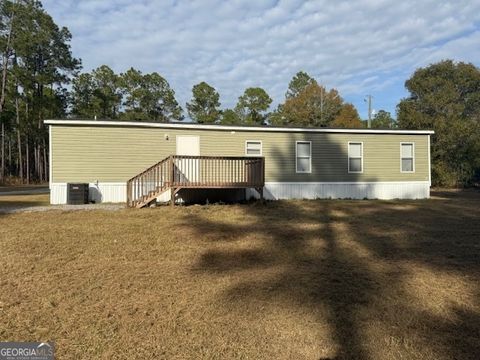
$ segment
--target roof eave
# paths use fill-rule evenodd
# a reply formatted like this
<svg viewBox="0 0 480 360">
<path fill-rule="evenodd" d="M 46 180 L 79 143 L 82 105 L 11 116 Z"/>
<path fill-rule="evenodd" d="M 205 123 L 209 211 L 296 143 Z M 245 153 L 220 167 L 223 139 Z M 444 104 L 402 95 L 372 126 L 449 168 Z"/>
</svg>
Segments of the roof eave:
<svg viewBox="0 0 480 360">
<path fill-rule="evenodd" d="M 145 127 L 171 129 L 190 129 L 209 130 L 232 131 L 245 131 L 268 132 L 301 132 L 324 133 L 359 133 L 382 134 L 417 134 L 430 135 L 435 133 L 431 130 L 403 130 L 381 129 L 345 129 L 323 128 L 303 128 L 269 127 L 270 126 L 260 127 L 237 126 L 229 125 L 210 125 L 191 123 L 162 123 L 140 122 L 118 121 L 90 120 L 50 120 L 43 120 L 46 125 L 72 125 L 95 126 L 112 126 L 135 127 Z"/>
</svg>

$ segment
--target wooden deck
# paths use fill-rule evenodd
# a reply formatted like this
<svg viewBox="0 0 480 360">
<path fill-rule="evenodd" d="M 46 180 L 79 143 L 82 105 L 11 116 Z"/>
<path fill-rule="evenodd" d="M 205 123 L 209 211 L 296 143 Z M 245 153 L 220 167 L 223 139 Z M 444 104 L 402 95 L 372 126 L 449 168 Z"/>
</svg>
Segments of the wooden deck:
<svg viewBox="0 0 480 360">
<path fill-rule="evenodd" d="M 182 189 L 186 189 L 239 188 L 255 188 L 263 199 L 264 175 L 264 157 L 234 157 L 200 156 L 171 155 L 127 181 L 127 206 L 132 207 L 142 207 L 147 205 L 165 191 L 171 190 L 171 204 L 174 205 L 176 194 Z"/>
</svg>

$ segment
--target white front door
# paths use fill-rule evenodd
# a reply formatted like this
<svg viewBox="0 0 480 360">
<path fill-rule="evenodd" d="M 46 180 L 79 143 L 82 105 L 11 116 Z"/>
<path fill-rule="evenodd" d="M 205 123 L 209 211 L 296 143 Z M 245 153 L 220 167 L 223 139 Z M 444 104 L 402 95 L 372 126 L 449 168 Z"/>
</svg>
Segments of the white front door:
<svg viewBox="0 0 480 360">
<path fill-rule="evenodd" d="M 200 156 L 200 140 L 199 136 L 183 135 L 176 137 L 176 155 L 181 155 Z M 183 159 L 176 161 L 176 165 L 180 175 L 180 181 L 199 182 L 199 159 Z"/>
<path fill-rule="evenodd" d="M 200 156 L 200 141 L 199 136 L 194 136 L 187 135 L 183 136 L 176 136 L 176 155 L 187 155 Z"/>
</svg>

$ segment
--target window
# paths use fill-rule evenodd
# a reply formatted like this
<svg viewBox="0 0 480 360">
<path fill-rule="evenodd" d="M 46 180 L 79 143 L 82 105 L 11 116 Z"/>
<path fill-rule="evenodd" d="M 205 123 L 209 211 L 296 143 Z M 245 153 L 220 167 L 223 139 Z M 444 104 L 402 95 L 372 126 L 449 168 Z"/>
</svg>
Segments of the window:
<svg viewBox="0 0 480 360">
<path fill-rule="evenodd" d="M 414 157 L 414 143 L 402 143 L 400 144 L 401 168 L 401 172 L 414 172 L 415 170 Z"/>
<path fill-rule="evenodd" d="M 348 173 L 363 173 L 363 142 L 348 142 Z"/>
<path fill-rule="evenodd" d="M 311 173 L 311 141 L 296 141 L 296 173 Z"/>
<path fill-rule="evenodd" d="M 247 140 L 245 144 L 245 154 L 251 156 L 262 156 L 262 142 L 257 140 Z"/>
</svg>

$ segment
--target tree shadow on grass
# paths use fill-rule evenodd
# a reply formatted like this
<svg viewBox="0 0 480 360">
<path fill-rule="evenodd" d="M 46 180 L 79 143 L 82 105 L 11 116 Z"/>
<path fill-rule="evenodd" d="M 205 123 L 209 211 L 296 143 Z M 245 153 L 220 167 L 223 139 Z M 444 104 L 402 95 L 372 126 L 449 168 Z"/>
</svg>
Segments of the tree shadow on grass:
<svg viewBox="0 0 480 360">
<path fill-rule="evenodd" d="M 186 220 L 201 239 L 207 235 L 206 248 L 191 271 L 201 272 L 213 277 L 235 271 L 246 271 L 245 275 L 226 290 L 221 303 L 234 310 L 236 304 L 259 300 L 281 302 L 287 307 L 308 309 L 321 322 L 327 321 L 336 350 L 317 357 L 363 359 L 383 357 L 455 358 L 474 359 L 480 352 L 480 337 L 479 290 L 478 283 L 480 268 L 479 262 L 480 212 L 473 201 L 463 201 L 460 197 L 426 201 L 294 201 L 271 203 L 264 206 L 249 205 L 242 208 L 245 215 L 245 222 L 216 221 L 210 218 L 190 216 Z M 240 238 L 252 247 L 246 250 L 236 245 Z M 318 309 L 328 309 L 319 314 Z M 209 244 L 216 245 L 212 251 Z"/>
<path fill-rule="evenodd" d="M 273 299 L 277 301 L 286 302 L 288 306 L 304 306 L 311 308 L 320 304 L 327 307 L 331 316 L 329 322 L 335 339 L 342 354 L 347 349 L 354 349 L 356 358 L 365 358 L 356 322 L 354 321 L 356 309 L 369 301 L 370 294 L 374 291 L 375 279 L 362 263 L 345 257 L 342 249 L 338 248 L 335 232 L 331 225 L 329 202 L 318 208 L 319 212 L 311 215 L 300 206 L 286 202 L 278 208 L 274 203 L 262 208 L 250 206 L 248 213 L 258 219 L 258 223 L 245 226 L 239 225 L 220 225 L 206 221 L 194 221 L 199 235 L 219 231 L 219 237 L 222 233 L 237 234 L 252 234 L 270 239 L 270 244 L 262 247 L 252 244 L 257 250 L 257 256 L 252 255 L 253 250 L 249 252 L 249 258 L 246 262 L 241 251 L 228 249 L 222 253 L 218 251 L 207 251 L 199 257 L 199 261 L 194 267 L 194 271 L 202 270 L 211 273 L 219 272 L 218 262 L 222 262 L 222 268 L 226 267 L 223 259 L 234 259 L 235 263 L 228 271 L 235 269 L 264 269 L 268 267 L 285 267 L 285 271 L 273 277 L 248 279 L 239 283 L 228 290 L 224 295 L 224 301 L 230 305 L 237 301 L 262 300 L 267 302 Z M 297 230 L 295 217 L 307 223 L 321 223 L 325 225 L 319 230 Z M 323 251 L 309 253 L 308 242 L 312 239 L 323 239 Z M 269 216 L 269 211 L 274 211 L 278 217 L 275 223 Z M 262 261 L 251 263 L 253 258 L 258 258 Z M 322 204 L 317 201 L 310 201 L 309 204 Z"/>
<path fill-rule="evenodd" d="M 476 239 L 480 238 L 480 212 L 477 202 L 439 193 L 436 200 L 426 201 L 281 201 L 261 206 L 255 204 L 241 207 L 239 219 L 225 219 L 193 213 L 183 219 L 206 248 L 191 269 L 195 274 L 210 277 L 213 282 L 217 277 L 230 276 L 231 282 L 218 303 L 233 311 L 250 303 L 270 304 L 294 310 L 301 309 L 312 315 L 312 327 L 328 325 L 328 339 L 319 339 L 322 343 L 331 342 L 324 350 L 320 349 L 314 358 L 358 359 L 379 358 L 475 358 L 480 351 L 480 344 L 475 341 L 480 329 L 478 284 L 480 248 Z M 312 174 L 295 174 L 295 181 L 309 182 L 325 176 L 326 181 L 338 181 L 338 174 L 345 173 L 349 159 L 344 148 L 325 135 L 326 148 L 317 147 L 318 141 L 305 135 L 293 134 L 290 140 L 281 142 L 283 147 L 263 148 L 267 159 L 276 159 L 276 166 L 266 163 L 266 179 L 274 178 L 282 182 L 291 181 L 285 168 L 293 166 L 291 158 L 295 151 L 295 141 L 313 140 L 312 156 L 323 161 L 312 163 Z M 374 181 L 366 168 L 363 174 L 348 174 L 342 182 Z"/>
</svg>

